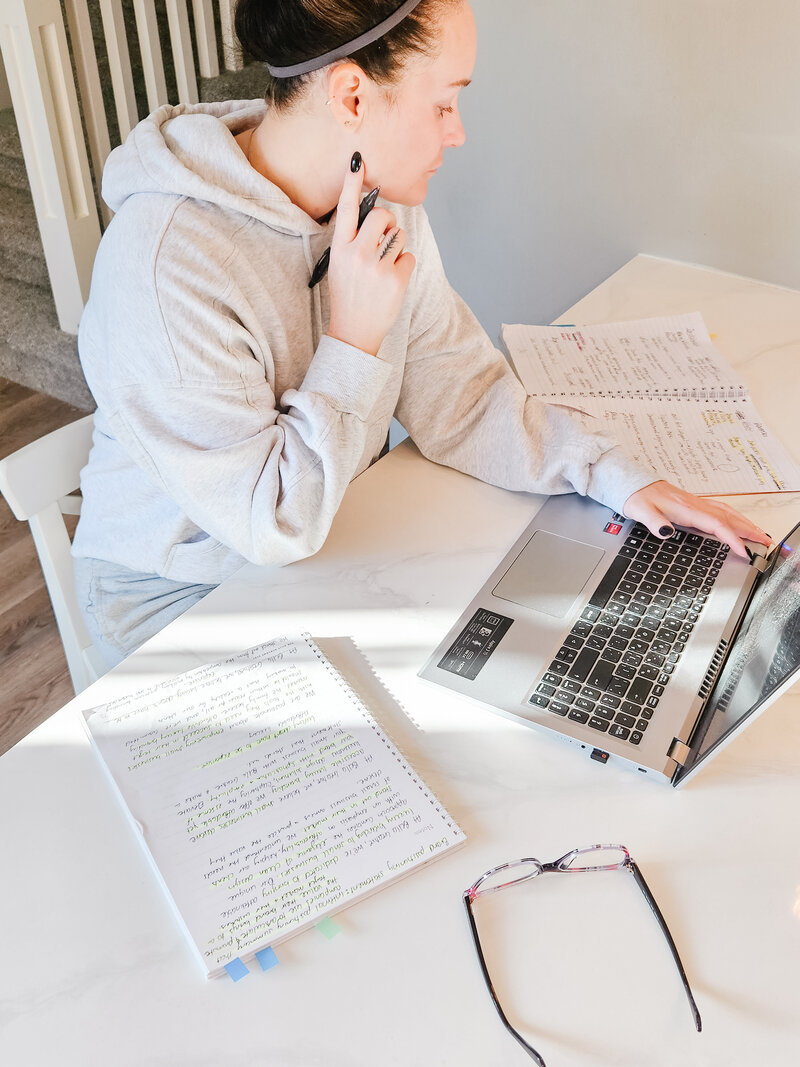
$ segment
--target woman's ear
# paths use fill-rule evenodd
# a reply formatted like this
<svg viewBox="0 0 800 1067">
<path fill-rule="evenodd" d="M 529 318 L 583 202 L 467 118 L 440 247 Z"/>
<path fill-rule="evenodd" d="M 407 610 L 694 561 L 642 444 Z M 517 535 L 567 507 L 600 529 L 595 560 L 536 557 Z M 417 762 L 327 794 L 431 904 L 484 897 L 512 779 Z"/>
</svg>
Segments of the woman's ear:
<svg viewBox="0 0 800 1067">
<path fill-rule="evenodd" d="M 350 61 L 334 66 L 328 75 L 326 104 L 334 120 L 352 132 L 362 124 L 367 108 L 367 102 L 371 81 L 358 65 Z"/>
</svg>

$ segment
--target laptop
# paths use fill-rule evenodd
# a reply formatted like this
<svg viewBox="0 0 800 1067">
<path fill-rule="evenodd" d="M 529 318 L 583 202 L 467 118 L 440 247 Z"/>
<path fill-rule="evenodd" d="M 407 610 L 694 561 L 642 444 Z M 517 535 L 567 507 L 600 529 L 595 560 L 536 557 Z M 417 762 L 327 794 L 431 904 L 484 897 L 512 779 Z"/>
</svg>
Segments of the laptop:
<svg viewBox="0 0 800 1067">
<path fill-rule="evenodd" d="M 800 677 L 800 524 L 772 549 L 750 544 L 748 561 L 733 555 L 728 547 L 696 530 L 680 529 L 666 541 L 651 535 L 646 528 L 577 493 L 549 498 L 418 674 L 422 678 L 457 692 L 525 725 L 550 730 L 602 764 L 617 760 L 644 774 L 680 787 Z"/>
</svg>

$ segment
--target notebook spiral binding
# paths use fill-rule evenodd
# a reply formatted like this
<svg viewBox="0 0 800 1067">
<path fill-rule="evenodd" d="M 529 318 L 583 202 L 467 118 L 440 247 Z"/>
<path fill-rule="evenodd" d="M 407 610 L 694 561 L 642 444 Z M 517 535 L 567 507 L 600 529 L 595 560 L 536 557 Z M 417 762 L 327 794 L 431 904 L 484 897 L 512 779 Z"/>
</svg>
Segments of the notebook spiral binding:
<svg viewBox="0 0 800 1067">
<path fill-rule="evenodd" d="M 439 804 L 434 794 L 417 773 L 394 740 L 383 726 L 377 723 L 372 713 L 358 694 L 318 645 L 309 632 L 302 632 L 300 636 L 306 643 L 328 672 L 345 692 L 349 700 L 357 707 L 367 723 L 399 764 L 403 767 L 410 778 L 427 799 L 433 809 L 445 819 L 452 832 L 463 835 L 461 828 L 455 823 L 447 810 Z M 368 665 L 371 672 L 381 686 L 385 686 L 367 657 L 359 648 L 359 653 Z M 400 704 L 401 709 L 408 715 L 404 706 Z M 420 727 L 408 716 L 415 726 Z"/>
<path fill-rule="evenodd" d="M 625 400 L 632 399 L 661 400 L 694 400 L 698 402 L 718 401 L 725 402 L 748 399 L 749 393 L 745 385 L 712 387 L 702 390 L 683 388 L 676 388 L 672 390 L 634 390 L 626 392 L 595 390 L 581 391 L 566 391 L 534 394 L 538 399 L 551 401 L 561 398 L 591 398 Z"/>
</svg>

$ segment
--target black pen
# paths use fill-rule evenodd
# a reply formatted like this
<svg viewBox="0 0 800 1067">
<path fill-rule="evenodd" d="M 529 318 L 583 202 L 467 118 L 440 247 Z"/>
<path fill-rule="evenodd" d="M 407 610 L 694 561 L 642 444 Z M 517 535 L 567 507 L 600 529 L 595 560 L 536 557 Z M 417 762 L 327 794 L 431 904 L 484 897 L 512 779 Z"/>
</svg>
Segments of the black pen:
<svg viewBox="0 0 800 1067">
<path fill-rule="evenodd" d="M 330 248 L 327 248 L 317 262 L 313 270 L 311 278 L 308 284 L 309 288 L 313 288 L 316 284 L 320 282 L 327 272 L 330 260 Z M 380 187 L 376 187 L 364 197 L 360 204 L 357 226 L 358 231 L 369 213 L 374 207 L 380 191 Z"/>
</svg>

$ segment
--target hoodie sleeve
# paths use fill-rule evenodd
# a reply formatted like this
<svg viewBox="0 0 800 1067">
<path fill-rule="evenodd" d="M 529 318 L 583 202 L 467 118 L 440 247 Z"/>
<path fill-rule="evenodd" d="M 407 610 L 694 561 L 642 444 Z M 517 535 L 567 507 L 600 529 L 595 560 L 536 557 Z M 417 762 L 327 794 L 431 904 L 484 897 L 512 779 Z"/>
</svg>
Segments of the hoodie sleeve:
<svg viewBox="0 0 800 1067">
<path fill-rule="evenodd" d="M 588 433 L 563 409 L 528 396 L 503 355 L 495 348 L 473 314 L 448 283 L 427 218 L 421 213 L 423 220 L 417 235 L 417 267 L 413 283 L 416 295 L 406 368 L 396 415 L 422 453 L 430 459 L 510 490 L 555 494 L 577 491 L 620 511 L 631 494 L 659 477 L 633 462 L 607 433 Z"/>
<path fill-rule="evenodd" d="M 166 257 L 138 299 L 103 303 L 112 310 L 105 316 L 102 338 L 82 337 L 83 347 L 111 354 L 119 369 L 112 375 L 97 375 L 101 382 L 97 394 L 108 423 L 129 456 L 146 473 L 156 492 L 165 494 L 198 529 L 247 560 L 260 564 L 283 565 L 314 554 L 324 542 L 335 514 L 367 446 L 372 409 L 392 370 L 386 362 L 323 335 L 300 385 L 276 397 L 261 359 L 270 359 L 260 346 L 258 359 L 252 337 L 225 297 L 225 278 L 199 256 L 190 270 Z M 137 322 L 126 318 L 130 306 L 137 308 Z"/>
</svg>

